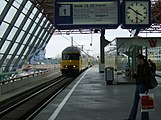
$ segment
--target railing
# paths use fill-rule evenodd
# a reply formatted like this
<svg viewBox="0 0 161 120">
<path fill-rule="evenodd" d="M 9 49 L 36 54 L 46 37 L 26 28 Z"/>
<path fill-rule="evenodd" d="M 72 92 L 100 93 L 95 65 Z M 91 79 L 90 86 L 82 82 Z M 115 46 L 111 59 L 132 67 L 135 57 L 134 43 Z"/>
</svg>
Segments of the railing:
<svg viewBox="0 0 161 120">
<path fill-rule="evenodd" d="M 7 84 L 7 83 L 16 81 L 24 79 L 31 77 L 40 75 L 45 74 L 54 70 L 56 69 L 49 69 L 51 70 L 46 70 L 39 72 L 37 72 L 30 74 L 22 76 L 17 76 L 13 78 L 11 78 L 7 80 L 2 80 L 0 81 L 0 85 Z"/>
<path fill-rule="evenodd" d="M 27 75 L 19 76 L 19 72 L 15 71 L 14 72 L 0 73 L 0 85 L 5 84 L 10 82 L 14 82 L 15 81 L 20 80 L 31 77 L 47 73 L 48 72 L 52 71 L 56 69 L 60 69 L 60 64 L 55 64 L 39 65 L 35 65 L 37 64 L 33 65 L 29 64 L 30 65 L 25 65 L 23 66 L 21 71 L 26 68 L 28 68 L 28 70 L 30 69 L 39 70 L 44 69 L 43 71 L 39 72 L 35 71 L 37 72 L 32 71 L 34 72 L 30 74 L 27 73 Z"/>
<path fill-rule="evenodd" d="M 60 66 L 60 64 L 30 64 L 26 65 L 24 65 L 23 64 L 22 69 L 50 69 L 59 68 Z"/>
<path fill-rule="evenodd" d="M 2 73 L 0 73 L 0 80 L 5 80 L 11 77 L 13 77 L 17 75 L 19 73 L 15 71 L 12 72 Z"/>
<path fill-rule="evenodd" d="M 36 85 L 42 82 L 49 81 L 47 80 L 52 80 L 52 79 L 61 75 L 61 74 L 59 69 L 49 69 L 51 70 L 46 70 L 44 71 L 31 74 L 23 76 L 21 76 L 13 78 L 6 80 L 4 80 L 0 81 L 0 97 L 3 94 L 16 89 L 29 84 L 31 85 L 30 87 L 34 85 Z"/>
</svg>

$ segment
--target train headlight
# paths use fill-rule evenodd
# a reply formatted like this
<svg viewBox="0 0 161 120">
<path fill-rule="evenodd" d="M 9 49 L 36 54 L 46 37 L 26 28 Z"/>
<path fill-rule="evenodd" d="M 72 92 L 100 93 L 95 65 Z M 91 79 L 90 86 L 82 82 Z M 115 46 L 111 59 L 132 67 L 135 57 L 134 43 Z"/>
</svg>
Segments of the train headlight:
<svg viewBox="0 0 161 120">
<path fill-rule="evenodd" d="M 69 66 L 65 65 L 64 68 L 67 68 Z"/>
<path fill-rule="evenodd" d="M 77 66 L 78 65 L 73 65 L 73 68 L 76 68 Z"/>
</svg>

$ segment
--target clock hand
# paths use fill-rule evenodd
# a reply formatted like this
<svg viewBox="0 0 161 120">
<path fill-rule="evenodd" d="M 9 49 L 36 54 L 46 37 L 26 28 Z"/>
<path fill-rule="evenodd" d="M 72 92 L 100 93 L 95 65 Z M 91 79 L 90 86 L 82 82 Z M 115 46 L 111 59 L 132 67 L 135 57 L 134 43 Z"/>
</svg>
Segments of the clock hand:
<svg viewBox="0 0 161 120">
<path fill-rule="evenodd" d="M 137 14 L 141 16 L 143 15 L 132 8 L 131 7 L 127 7 L 133 11 Z"/>
</svg>

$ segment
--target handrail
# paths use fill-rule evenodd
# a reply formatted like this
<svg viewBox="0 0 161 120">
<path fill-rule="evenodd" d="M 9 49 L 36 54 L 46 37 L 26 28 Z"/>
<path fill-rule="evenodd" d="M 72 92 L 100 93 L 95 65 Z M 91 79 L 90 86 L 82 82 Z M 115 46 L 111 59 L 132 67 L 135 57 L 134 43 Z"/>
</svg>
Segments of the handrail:
<svg viewBox="0 0 161 120">
<path fill-rule="evenodd" d="M 6 84 L 10 82 L 14 82 L 15 81 L 20 80 L 31 77 L 44 74 L 52 71 L 56 69 L 49 69 L 51 70 L 46 70 L 41 72 L 33 73 L 28 75 L 20 76 L 6 80 L 4 80 L 0 81 L 0 85 Z"/>
<path fill-rule="evenodd" d="M 13 72 L 0 73 L 0 80 L 4 80 L 8 78 L 9 77 L 17 75 L 19 73 L 16 71 L 11 71 Z"/>
</svg>

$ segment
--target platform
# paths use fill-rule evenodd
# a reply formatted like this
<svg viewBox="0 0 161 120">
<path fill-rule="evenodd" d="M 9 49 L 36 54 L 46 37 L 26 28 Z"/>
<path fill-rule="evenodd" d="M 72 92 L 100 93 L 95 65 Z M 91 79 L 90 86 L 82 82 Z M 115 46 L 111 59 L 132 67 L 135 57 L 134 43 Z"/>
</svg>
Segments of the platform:
<svg viewBox="0 0 161 120">
<path fill-rule="evenodd" d="M 123 75 L 115 76 L 115 80 L 117 77 L 117 82 L 120 83 L 127 83 L 125 84 L 124 84 L 105 85 L 104 77 L 104 73 L 99 73 L 98 66 L 94 66 L 92 67 L 87 70 L 82 74 L 71 84 L 60 94 L 49 104 L 36 116 L 34 120 L 122 120 L 125 118 L 127 118 L 130 113 L 131 107 L 132 105 L 135 88 L 135 84 L 133 84 L 126 79 Z M 155 111 L 150 112 L 150 120 L 160 120 L 161 118 L 161 84 L 160 84 L 154 89 L 149 92 L 154 93 L 155 99 Z M 140 120 L 140 116 L 141 110 L 139 105 L 138 113 L 137 116 L 137 120 Z"/>
</svg>

